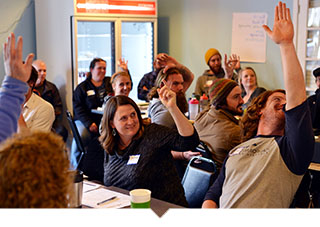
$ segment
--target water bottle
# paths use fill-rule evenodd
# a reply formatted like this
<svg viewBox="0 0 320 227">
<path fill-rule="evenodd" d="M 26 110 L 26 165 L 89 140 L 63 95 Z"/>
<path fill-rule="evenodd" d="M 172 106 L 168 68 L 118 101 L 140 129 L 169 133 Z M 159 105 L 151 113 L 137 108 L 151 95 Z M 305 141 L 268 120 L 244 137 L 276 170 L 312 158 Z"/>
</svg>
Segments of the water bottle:
<svg viewBox="0 0 320 227">
<path fill-rule="evenodd" d="M 207 107 L 208 103 L 208 98 L 205 93 L 200 97 L 200 113 L 202 111 Z"/>
<path fill-rule="evenodd" d="M 199 101 L 195 98 L 191 98 L 189 102 L 189 119 L 191 120 L 195 120 L 197 113 L 198 115 L 199 107 Z"/>
</svg>

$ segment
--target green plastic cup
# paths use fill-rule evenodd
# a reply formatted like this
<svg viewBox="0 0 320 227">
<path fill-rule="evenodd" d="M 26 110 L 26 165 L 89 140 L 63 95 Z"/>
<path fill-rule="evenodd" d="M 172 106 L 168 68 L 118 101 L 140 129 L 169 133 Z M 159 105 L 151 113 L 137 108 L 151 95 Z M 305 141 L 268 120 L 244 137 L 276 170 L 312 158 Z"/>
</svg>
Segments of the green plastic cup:
<svg viewBox="0 0 320 227">
<path fill-rule="evenodd" d="M 133 189 L 135 190 L 131 190 L 129 194 L 130 194 L 131 202 L 131 208 L 150 208 L 151 192 L 150 190 L 146 189 Z"/>
</svg>

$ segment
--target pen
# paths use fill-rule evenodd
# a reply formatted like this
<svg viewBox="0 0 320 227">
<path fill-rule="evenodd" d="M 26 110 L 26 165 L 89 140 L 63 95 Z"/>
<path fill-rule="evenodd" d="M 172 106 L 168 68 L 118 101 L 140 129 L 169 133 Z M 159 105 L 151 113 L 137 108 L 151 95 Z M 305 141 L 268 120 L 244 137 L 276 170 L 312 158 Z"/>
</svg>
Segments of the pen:
<svg viewBox="0 0 320 227">
<path fill-rule="evenodd" d="M 104 203 L 112 200 L 118 197 L 114 196 L 112 197 L 97 203 L 97 205 L 100 205 Z"/>
</svg>

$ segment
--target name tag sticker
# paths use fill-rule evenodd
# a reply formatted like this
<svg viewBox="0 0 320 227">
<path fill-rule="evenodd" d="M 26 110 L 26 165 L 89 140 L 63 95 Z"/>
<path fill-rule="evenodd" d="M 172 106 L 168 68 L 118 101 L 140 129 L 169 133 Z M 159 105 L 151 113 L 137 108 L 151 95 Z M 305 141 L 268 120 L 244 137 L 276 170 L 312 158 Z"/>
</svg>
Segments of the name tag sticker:
<svg viewBox="0 0 320 227">
<path fill-rule="evenodd" d="M 93 90 L 88 90 L 87 92 L 87 96 L 90 96 L 95 95 L 95 91 Z"/>
<path fill-rule="evenodd" d="M 137 164 L 140 157 L 140 155 L 133 155 L 129 156 L 129 159 L 127 165 L 132 165 Z"/>
</svg>

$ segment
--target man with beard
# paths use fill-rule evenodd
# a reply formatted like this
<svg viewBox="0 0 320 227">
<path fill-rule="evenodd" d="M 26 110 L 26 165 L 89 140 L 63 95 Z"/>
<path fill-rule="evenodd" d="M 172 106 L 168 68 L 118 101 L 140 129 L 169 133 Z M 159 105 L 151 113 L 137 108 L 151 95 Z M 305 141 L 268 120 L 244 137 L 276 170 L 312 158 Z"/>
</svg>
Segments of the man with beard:
<svg viewBox="0 0 320 227">
<path fill-rule="evenodd" d="M 314 137 L 312 127 L 311 116 L 307 100 L 303 72 L 297 57 L 293 41 L 294 31 L 289 10 L 284 3 L 280 2 L 275 9 L 274 23 L 272 32 L 267 25 L 263 25 L 264 30 L 275 43 L 279 45 L 282 63 L 284 83 L 286 90 L 266 91 L 252 101 L 240 123 L 242 143 L 231 150 L 225 160 L 219 175 L 217 179 L 207 192 L 202 208 L 288 208 L 292 201 L 302 179 L 310 164 L 314 151 Z"/>
<path fill-rule="evenodd" d="M 176 101 L 177 99 L 177 105 L 183 114 L 188 111 L 188 104 L 185 95 L 185 93 L 193 81 L 194 75 L 189 69 L 178 62 L 172 57 L 166 54 L 161 54 L 157 59 L 158 63 L 164 67 L 159 73 L 154 84 L 154 86 L 148 94 L 148 98 L 150 102 L 148 109 L 148 112 L 152 123 L 155 123 L 166 126 L 170 128 L 175 128 L 175 123 L 167 109 L 162 104 L 158 97 L 157 88 L 161 88 L 163 85 L 162 80 L 166 81 L 170 89 L 177 94 Z"/>
<path fill-rule="evenodd" d="M 150 102 L 148 109 L 148 112 L 152 122 L 157 124 L 166 126 L 170 128 L 176 128 L 175 123 L 169 112 L 159 99 L 157 88 L 161 88 L 164 85 L 162 81 L 165 80 L 167 85 L 170 89 L 176 93 L 176 100 L 178 108 L 180 109 L 182 113 L 186 113 L 188 110 L 188 104 L 185 95 L 186 90 L 188 89 L 192 82 L 194 77 L 193 73 L 186 67 L 179 63 L 173 58 L 163 53 L 158 59 L 160 64 L 165 66 L 159 73 L 156 79 L 154 86 L 148 95 Z M 177 161 L 175 162 L 179 175 L 182 179 L 184 172 L 184 167 L 183 162 L 190 159 L 194 156 L 201 154 L 198 152 L 190 152 L 192 151 L 178 152 L 172 151 L 173 158 Z"/>
<path fill-rule="evenodd" d="M 154 85 L 154 83 L 159 72 L 164 66 L 160 64 L 160 62 L 158 58 L 159 58 L 164 54 L 158 54 L 156 58 L 153 63 L 154 70 L 150 72 L 145 74 L 140 81 L 138 85 L 138 99 L 147 101 L 148 103 L 149 101 L 147 97 L 148 94 Z"/>
<path fill-rule="evenodd" d="M 237 115 L 242 115 L 242 105 L 244 102 L 241 96 L 241 89 L 235 81 L 228 79 L 215 79 L 209 89 L 209 95 L 211 102 L 211 106 L 200 113 L 197 117 L 194 124 L 201 140 L 205 142 L 210 148 L 213 160 L 216 161 L 218 169 L 220 170 L 224 160 L 230 150 L 234 147 L 240 144 L 240 128 L 238 120 L 234 117 Z"/>
<path fill-rule="evenodd" d="M 235 69 L 236 71 L 240 70 L 240 57 L 235 54 L 233 54 L 227 61 L 227 56 L 225 53 L 225 59 L 224 63 L 225 65 L 225 69 L 222 68 L 221 64 L 222 58 L 220 53 L 217 49 L 213 48 L 209 48 L 211 49 L 208 49 L 205 55 L 205 61 L 206 63 L 209 67 L 209 69 L 204 71 L 203 75 L 202 75 L 198 77 L 195 89 L 195 94 L 200 97 L 200 96 L 205 93 L 209 98 L 208 90 L 210 86 L 215 79 L 220 78 L 232 79 L 236 81 L 237 81 L 237 74 L 233 73 Z"/>
</svg>

